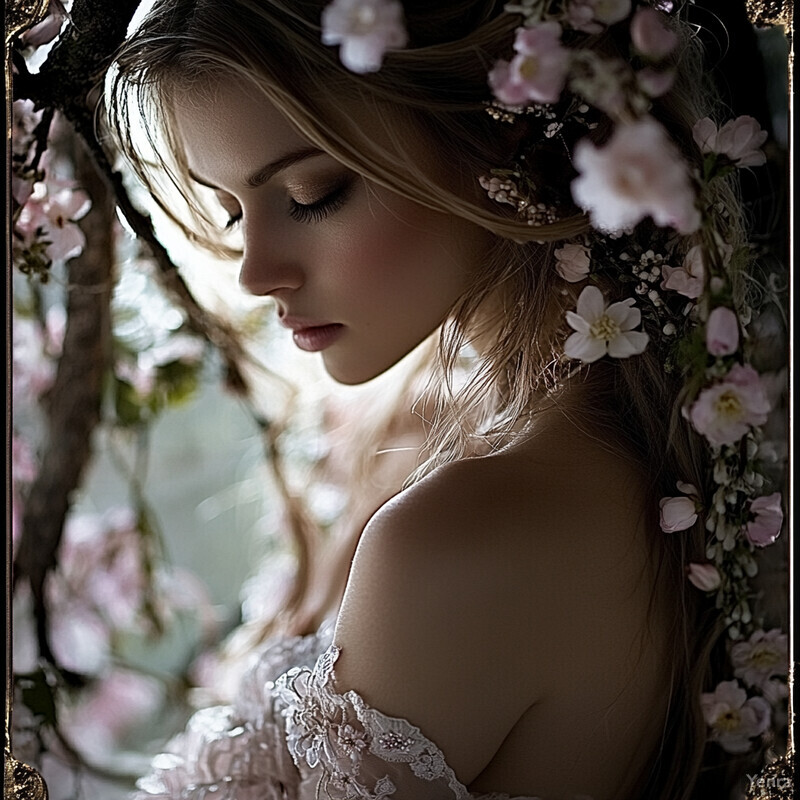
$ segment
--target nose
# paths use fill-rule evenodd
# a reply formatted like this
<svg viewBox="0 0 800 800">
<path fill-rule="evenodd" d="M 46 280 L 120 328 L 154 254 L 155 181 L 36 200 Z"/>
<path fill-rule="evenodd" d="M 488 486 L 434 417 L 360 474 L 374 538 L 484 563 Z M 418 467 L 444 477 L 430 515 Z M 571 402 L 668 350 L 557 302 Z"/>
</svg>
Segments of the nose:
<svg viewBox="0 0 800 800">
<path fill-rule="evenodd" d="M 256 224 L 245 225 L 243 257 L 239 277 L 239 284 L 247 292 L 256 296 L 264 296 L 273 294 L 281 290 L 291 290 L 299 288 L 303 282 L 303 273 L 296 254 L 292 252 L 292 248 L 277 235 L 268 235 L 265 226 Z"/>
</svg>

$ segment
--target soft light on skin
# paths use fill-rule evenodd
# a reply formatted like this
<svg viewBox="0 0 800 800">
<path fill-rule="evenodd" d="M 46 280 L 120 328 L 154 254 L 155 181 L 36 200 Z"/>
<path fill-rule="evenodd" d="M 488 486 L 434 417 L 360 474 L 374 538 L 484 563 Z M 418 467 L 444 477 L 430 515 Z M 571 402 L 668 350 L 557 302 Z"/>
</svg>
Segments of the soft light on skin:
<svg viewBox="0 0 800 800">
<path fill-rule="evenodd" d="M 387 370 L 442 324 L 485 255 L 491 237 L 479 227 L 454 216 L 433 212 L 361 177 L 324 152 L 318 151 L 272 104 L 254 90 L 223 80 L 204 90 L 178 96 L 175 118 L 192 176 L 214 189 L 223 208 L 234 218 L 241 216 L 244 251 L 239 283 L 251 294 L 274 297 L 280 317 L 295 330 L 309 321 L 317 326 L 341 325 L 329 344 L 323 341 L 319 348 L 326 370 L 335 380 L 349 385 L 364 382 Z"/>
</svg>

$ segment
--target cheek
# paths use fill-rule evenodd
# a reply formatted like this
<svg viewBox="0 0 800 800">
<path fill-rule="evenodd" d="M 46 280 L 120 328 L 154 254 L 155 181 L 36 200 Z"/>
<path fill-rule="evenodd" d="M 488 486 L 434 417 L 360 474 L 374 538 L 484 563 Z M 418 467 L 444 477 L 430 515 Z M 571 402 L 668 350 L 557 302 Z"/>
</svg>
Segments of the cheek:
<svg viewBox="0 0 800 800">
<path fill-rule="evenodd" d="M 410 297 L 421 310 L 444 314 L 466 287 L 471 266 L 468 251 L 463 245 L 463 231 L 450 219 L 410 202 L 394 197 L 391 203 L 374 201 L 370 210 L 358 216 L 358 221 L 346 232 L 342 232 L 343 239 L 340 264 L 345 285 L 355 299 L 362 298 L 374 302 L 384 298 L 391 303 Z M 407 314 L 414 309 L 395 306 L 383 311 Z"/>
</svg>

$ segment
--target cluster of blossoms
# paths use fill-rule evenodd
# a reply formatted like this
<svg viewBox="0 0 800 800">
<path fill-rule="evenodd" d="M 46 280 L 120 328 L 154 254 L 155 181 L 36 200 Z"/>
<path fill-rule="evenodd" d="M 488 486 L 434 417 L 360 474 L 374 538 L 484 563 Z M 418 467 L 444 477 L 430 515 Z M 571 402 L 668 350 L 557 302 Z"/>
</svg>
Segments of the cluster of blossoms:
<svg viewBox="0 0 800 800">
<path fill-rule="evenodd" d="M 81 253 L 86 243 L 84 234 L 76 223 L 89 211 L 91 204 L 88 195 L 71 180 L 60 176 L 50 165 L 48 151 L 40 152 L 36 133 L 38 126 L 49 124 L 42 120 L 42 112 L 36 112 L 31 100 L 16 100 L 13 105 L 12 197 L 16 207 L 13 218 L 13 250 L 15 263 L 23 273 L 37 276 L 43 281 L 47 281 L 52 264 L 73 258 Z"/>
<path fill-rule="evenodd" d="M 763 632 L 753 614 L 749 581 L 757 572 L 755 551 L 776 541 L 783 524 L 781 493 L 770 491 L 763 467 L 767 446 L 762 429 L 773 406 L 765 378 L 748 362 L 747 329 L 752 311 L 736 302 L 730 264 L 744 255 L 720 239 L 708 198 L 710 184 L 738 167 L 757 167 L 767 161 L 761 147 L 768 136 L 752 117 L 742 116 L 719 127 L 709 118 L 698 120 L 692 134 L 703 168 L 692 169 L 664 127 L 649 112 L 653 100 L 668 92 L 674 80 L 673 56 L 680 43 L 669 16 L 672 3 L 625 0 L 521 0 L 504 8 L 522 19 L 514 35 L 512 60 L 499 60 L 487 76 L 493 99 L 487 109 L 495 119 L 510 122 L 520 115 L 540 119 L 540 142 L 517 154 L 514 166 L 479 178 L 490 199 L 513 208 L 529 225 L 540 225 L 557 219 L 558 212 L 527 175 L 538 145 L 557 134 L 566 144 L 575 130 L 571 158 L 577 174 L 562 205 L 584 210 L 594 231 L 554 249 L 556 271 L 568 284 L 586 283 L 565 320 L 572 331 L 564 345 L 564 358 L 590 363 L 603 357 L 626 358 L 641 354 L 658 337 L 667 370 L 681 370 L 686 377 L 683 417 L 707 443 L 712 455 L 714 491 L 709 499 L 688 483 L 678 482 L 678 495 L 661 499 L 661 528 L 672 536 L 703 522 L 710 537 L 705 562 L 686 565 L 687 579 L 701 591 L 714 595 L 728 631 L 734 680 L 721 682 L 714 693 L 702 696 L 711 737 L 729 752 L 743 752 L 770 726 L 771 707 L 785 697 L 786 637 L 778 631 Z M 404 46 L 407 37 L 396 0 L 334 0 L 323 15 L 323 42 L 341 44 L 344 64 L 359 73 L 379 69 L 385 51 Z M 620 34 L 626 29 L 632 58 L 625 60 L 592 50 L 591 37 L 613 26 Z M 632 289 L 631 296 L 611 303 L 595 282 L 600 275 Z M 658 229 L 646 251 L 625 235 L 648 218 Z M 586 135 L 602 116 L 611 126 L 610 136 L 599 146 Z M 356 47 L 370 54 L 352 64 Z"/>
</svg>

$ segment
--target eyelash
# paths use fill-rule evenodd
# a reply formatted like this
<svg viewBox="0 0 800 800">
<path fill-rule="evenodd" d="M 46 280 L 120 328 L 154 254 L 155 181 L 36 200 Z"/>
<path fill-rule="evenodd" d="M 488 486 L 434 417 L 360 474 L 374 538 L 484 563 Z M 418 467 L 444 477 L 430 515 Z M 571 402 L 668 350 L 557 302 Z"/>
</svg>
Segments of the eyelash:
<svg viewBox="0 0 800 800">
<path fill-rule="evenodd" d="M 335 188 L 321 199 L 310 204 L 302 204 L 292 199 L 290 203 L 289 216 L 297 222 L 310 223 L 319 222 L 340 209 L 347 199 L 350 186 L 349 182 L 344 182 Z"/>
<path fill-rule="evenodd" d="M 301 204 L 291 198 L 288 214 L 295 222 L 310 223 L 320 222 L 340 209 L 346 201 L 350 190 L 350 182 L 344 182 L 319 200 L 309 204 Z M 226 231 L 235 227 L 242 220 L 242 212 L 231 216 L 225 225 Z"/>
</svg>

